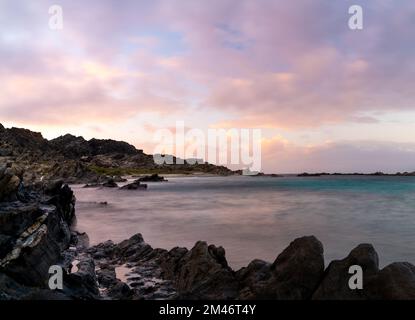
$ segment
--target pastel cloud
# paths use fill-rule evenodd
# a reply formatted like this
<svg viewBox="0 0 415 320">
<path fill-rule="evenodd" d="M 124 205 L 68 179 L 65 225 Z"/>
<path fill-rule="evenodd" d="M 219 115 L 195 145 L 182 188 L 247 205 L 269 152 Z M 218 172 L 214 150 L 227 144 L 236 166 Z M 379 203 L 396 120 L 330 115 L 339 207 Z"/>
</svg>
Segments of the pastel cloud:
<svg viewBox="0 0 415 320">
<path fill-rule="evenodd" d="M 262 159 L 264 172 L 271 172 L 289 173 L 308 172 L 331 172 L 329 173 L 341 172 L 352 173 L 357 172 L 372 173 L 378 171 L 390 173 L 403 172 L 410 172 L 414 171 L 415 152 L 415 143 L 409 143 L 382 142 L 372 141 L 348 141 L 328 142 L 317 145 L 303 146 L 288 142 L 280 137 L 274 137 L 263 142 L 262 146 L 263 152 Z"/>
<path fill-rule="evenodd" d="M 123 138 L 139 124 L 145 132 L 141 138 L 134 137 L 132 142 L 148 144 L 153 130 L 145 130 L 145 123 L 158 123 L 152 127 L 172 126 L 176 120 L 186 120 L 188 126 L 217 127 L 258 127 L 270 130 L 319 130 L 324 126 L 373 124 L 381 128 L 387 126 L 379 119 L 390 114 L 414 111 L 415 46 L 413 42 L 415 3 L 409 0 L 358 1 L 364 7 L 365 23 L 363 31 L 353 32 L 347 26 L 348 8 L 357 1 L 301 0 L 289 2 L 282 0 L 267 1 L 233 0 L 194 1 L 168 0 L 118 2 L 109 0 L 73 1 L 59 0 L 64 10 L 64 30 L 56 32 L 47 29 L 49 1 L 5 1 L 0 2 L 0 118 L 6 123 L 47 128 L 51 126 L 78 126 L 80 135 L 86 125 L 100 132 L 105 125 L 116 122 L 125 132 L 110 131 L 114 138 Z M 287 160 L 296 157 L 305 150 L 311 150 L 309 154 L 329 154 L 325 147 L 310 149 L 296 140 L 285 144 Z M 358 142 L 363 138 L 350 131 L 350 139 L 364 149 L 369 146 Z M 350 154 L 363 159 L 366 154 L 344 147 Z M 390 150 L 391 144 L 381 144 L 379 148 Z M 340 150 L 335 141 L 329 150 Z M 398 153 L 403 158 L 409 158 L 408 153 Z M 319 141 L 321 147 L 326 141 Z"/>
</svg>

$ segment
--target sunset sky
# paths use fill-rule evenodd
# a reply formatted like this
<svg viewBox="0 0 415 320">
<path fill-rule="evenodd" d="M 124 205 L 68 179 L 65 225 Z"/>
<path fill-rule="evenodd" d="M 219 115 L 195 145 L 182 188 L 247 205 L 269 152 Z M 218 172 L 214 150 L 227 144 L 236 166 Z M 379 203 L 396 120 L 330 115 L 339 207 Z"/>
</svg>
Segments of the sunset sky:
<svg viewBox="0 0 415 320">
<path fill-rule="evenodd" d="M 397 171 L 415 171 L 415 0 L 298 0 L 294 1 L 210 0 L 123 1 L 87 0 L 25 1 L 0 0 L 0 122 L 7 127 L 16 126 L 43 132 L 44 137 L 53 138 L 68 132 L 88 138 L 109 138 L 127 141 L 149 153 L 154 151 L 153 135 L 157 129 L 174 127 L 177 120 L 184 121 L 187 128 L 262 128 L 263 169 L 267 172 L 336 171 L 346 172 Z M 364 30 L 353 31 L 348 28 L 348 8 L 354 4 L 362 5 L 364 12 Z M 63 30 L 50 30 L 48 9 L 53 3 L 63 7 Z"/>
</svg>

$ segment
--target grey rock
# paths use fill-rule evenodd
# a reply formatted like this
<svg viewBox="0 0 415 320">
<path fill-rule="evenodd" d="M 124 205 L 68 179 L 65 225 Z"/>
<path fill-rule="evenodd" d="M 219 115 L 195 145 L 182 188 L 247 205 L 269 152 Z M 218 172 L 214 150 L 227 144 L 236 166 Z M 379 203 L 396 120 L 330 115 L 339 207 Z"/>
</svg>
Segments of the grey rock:
<svg viewBox="0 0 415 320">
<path fill-rule="evenodd" d="M 271 267 L 271 278 L 263 284 L 257 289 L 256 296 L 251 297 L 257 299 L 296 300 L 309 300 L 316 289 L 322 278 L 324 273 L 324 266 L 323 247 L 320 241 L 313 236 L 297 238 L 279 255 Z"/>
<path fill-rule="evenodd" d="M 221 247 L 216 247 L 212 245 L 208 246 L 206 242 L 198 241 L 195 246 L 180 259 L 178 273 L 174 281 L 179 294 L 184 298 L 199 299 L 229 299 L 237 297 L 238 285 L 234 273 L 227 263 L 225 256 L 225 250 Z"/>
<path fill-rule="evenodd" d="M 415 266 L 406 262 L 400 262 L 396 263 L 392 263 L 384 268 L 375 276 L 370 279 L 366 285 L 365 290 L 368 299 L 375 300 L 415 300 Z"/>
<path fill-rule="evenodd" d="M 379 270 L 379 260 L 376 252 L 372 245 L 368 244 L 361 244 L 350 252 L 348 256 L 342 260 L 332 261 L 325 272 L 324 277 L 318 288 L 314 294 L 312 299 L 319 300 L 362 300 L 366 299 L 364 290 L 351 290 L 349 286 L 349 280 L 351 276 L 349 273 L 350 266 L 357 265 L 361 267 L 363 271 L 363 286 L 365 289 L 367 280 L 376 275 Z"/>
<path fill-rule="evenodd" d="M 137 180 L 120 188 L 122 190 L 143 190 L 147 189 L 147 184 L 141 184 L 141 182 Z"/>
</svg>

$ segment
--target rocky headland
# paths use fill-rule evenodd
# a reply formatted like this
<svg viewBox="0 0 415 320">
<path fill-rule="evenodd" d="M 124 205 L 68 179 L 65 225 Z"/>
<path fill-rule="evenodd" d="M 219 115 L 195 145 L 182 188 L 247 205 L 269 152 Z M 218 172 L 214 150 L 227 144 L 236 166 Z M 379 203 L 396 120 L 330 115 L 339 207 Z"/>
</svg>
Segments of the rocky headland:
<svg viewBox="0 0 415 320">
<path fill-rule="evenodd" d="M 174 164 L 157 165 L 154 161 L 153 155 L 149 155 L 125 142 L 107 139 L 103 140 L 97 139 L 86 140 L 82 137 L 77 137 L 69 134 L 50 140 L 44 139 L 41 133 L 19 128 L 6 128 L 0 124 L 0 165 L 9 162 L 13 162 L 23 169 L 23 178 L 26 184 L 60 179 L 67 183 L 104 183 L 110 178 L 117 180 L 122 176 L 129 175 L 170 174 L 186 174 L 203 173 L 217 175 L 230 175 L 239 174 L 239 172 L 230 170 L 223 166 L 217 166 L 208 163 L 198 164 L 176 164 L 176 158 L 172 156 Z"/>
<path fill-rule="evenodd" d="M 191 249 L 176 247 L 171 250 L 153 249 L 139 233 L 120 243 L 109 241 L 90 247 L 87 235 L 76 232 L 72 227 L 75 220 L 75 198 L 71 189 L 60 180 L 28 186 L 24 185 L 23 170 L 14 164 L 9 163 L 0 168 L 0 300 L 65 299 L 74 300 L 107 299 L 113 300 L 168 299 L 216 299 L 239 300 L 264 299 L 287 300 L 366 300 L 415 299 L 415 266 L 405 262 L 394 263 L 379 270 L 378 255 L 371 244 L 362 244 L 353 249 L 344 259 L 331 262 L 325 267 L 322 243 L 312 235 L 294 240 L 273 262 L 254 260 L 247 266 L 236 271 L 228 265 L 224 248 L 198 241 Z M 353 290 L 349 289 L 349 268 L 353 265 L 360 265 L 363 271 L 363 290 Z M 63 290 L 49 290 L 49 269 L 51 265 L 60 266 L 63 271 Z"/>
</svg>

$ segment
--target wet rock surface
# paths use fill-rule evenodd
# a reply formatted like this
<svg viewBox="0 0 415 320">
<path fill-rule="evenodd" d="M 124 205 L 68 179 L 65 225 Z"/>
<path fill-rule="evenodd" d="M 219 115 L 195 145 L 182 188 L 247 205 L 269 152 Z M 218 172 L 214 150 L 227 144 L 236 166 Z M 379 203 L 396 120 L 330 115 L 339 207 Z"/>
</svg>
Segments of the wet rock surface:
<svg viewBox="0 0 415 320">
<path fill-rule="evenodd" d="M 158 175 L 159 174 L 152 174 L 152 175 L 141 177 L 136 181 L 139 182 L 167 182 L 168 180 L 163 177 Z"/>
<path fill-rule="evenodd" d="M 124 186 L 120 187 L 120 190 L 143 190 L 147 189 L 147 184 L 142 184 L 140 180 L 135 180 L 134 182 L 127 184 Z"/>
<path fill-rule="evenodd" d="M 0 171 L 0 181 L 5 182 L 7 192 L 3 193 L 0 205 L 0 274 L 5 285 L 0 287 L 0 296 L 6 299 L 11 298 L 22 298 L 27 295 L 34 295 L 45 290 L 41 295 L 63 297 L 63 293 L 51 292 L 48 287 L 49 269 L 51 265 L 61 265 L 63 261 L 63 252 L 70 247 L 73 237 L 70 227 L 75 217 L 75 198 L 71 189 L 58 180 L 44 185 L 27 188 L 23 185 L 21 171 L 11 165 L 7 165 L 6 169 Z"/>
</svg>

